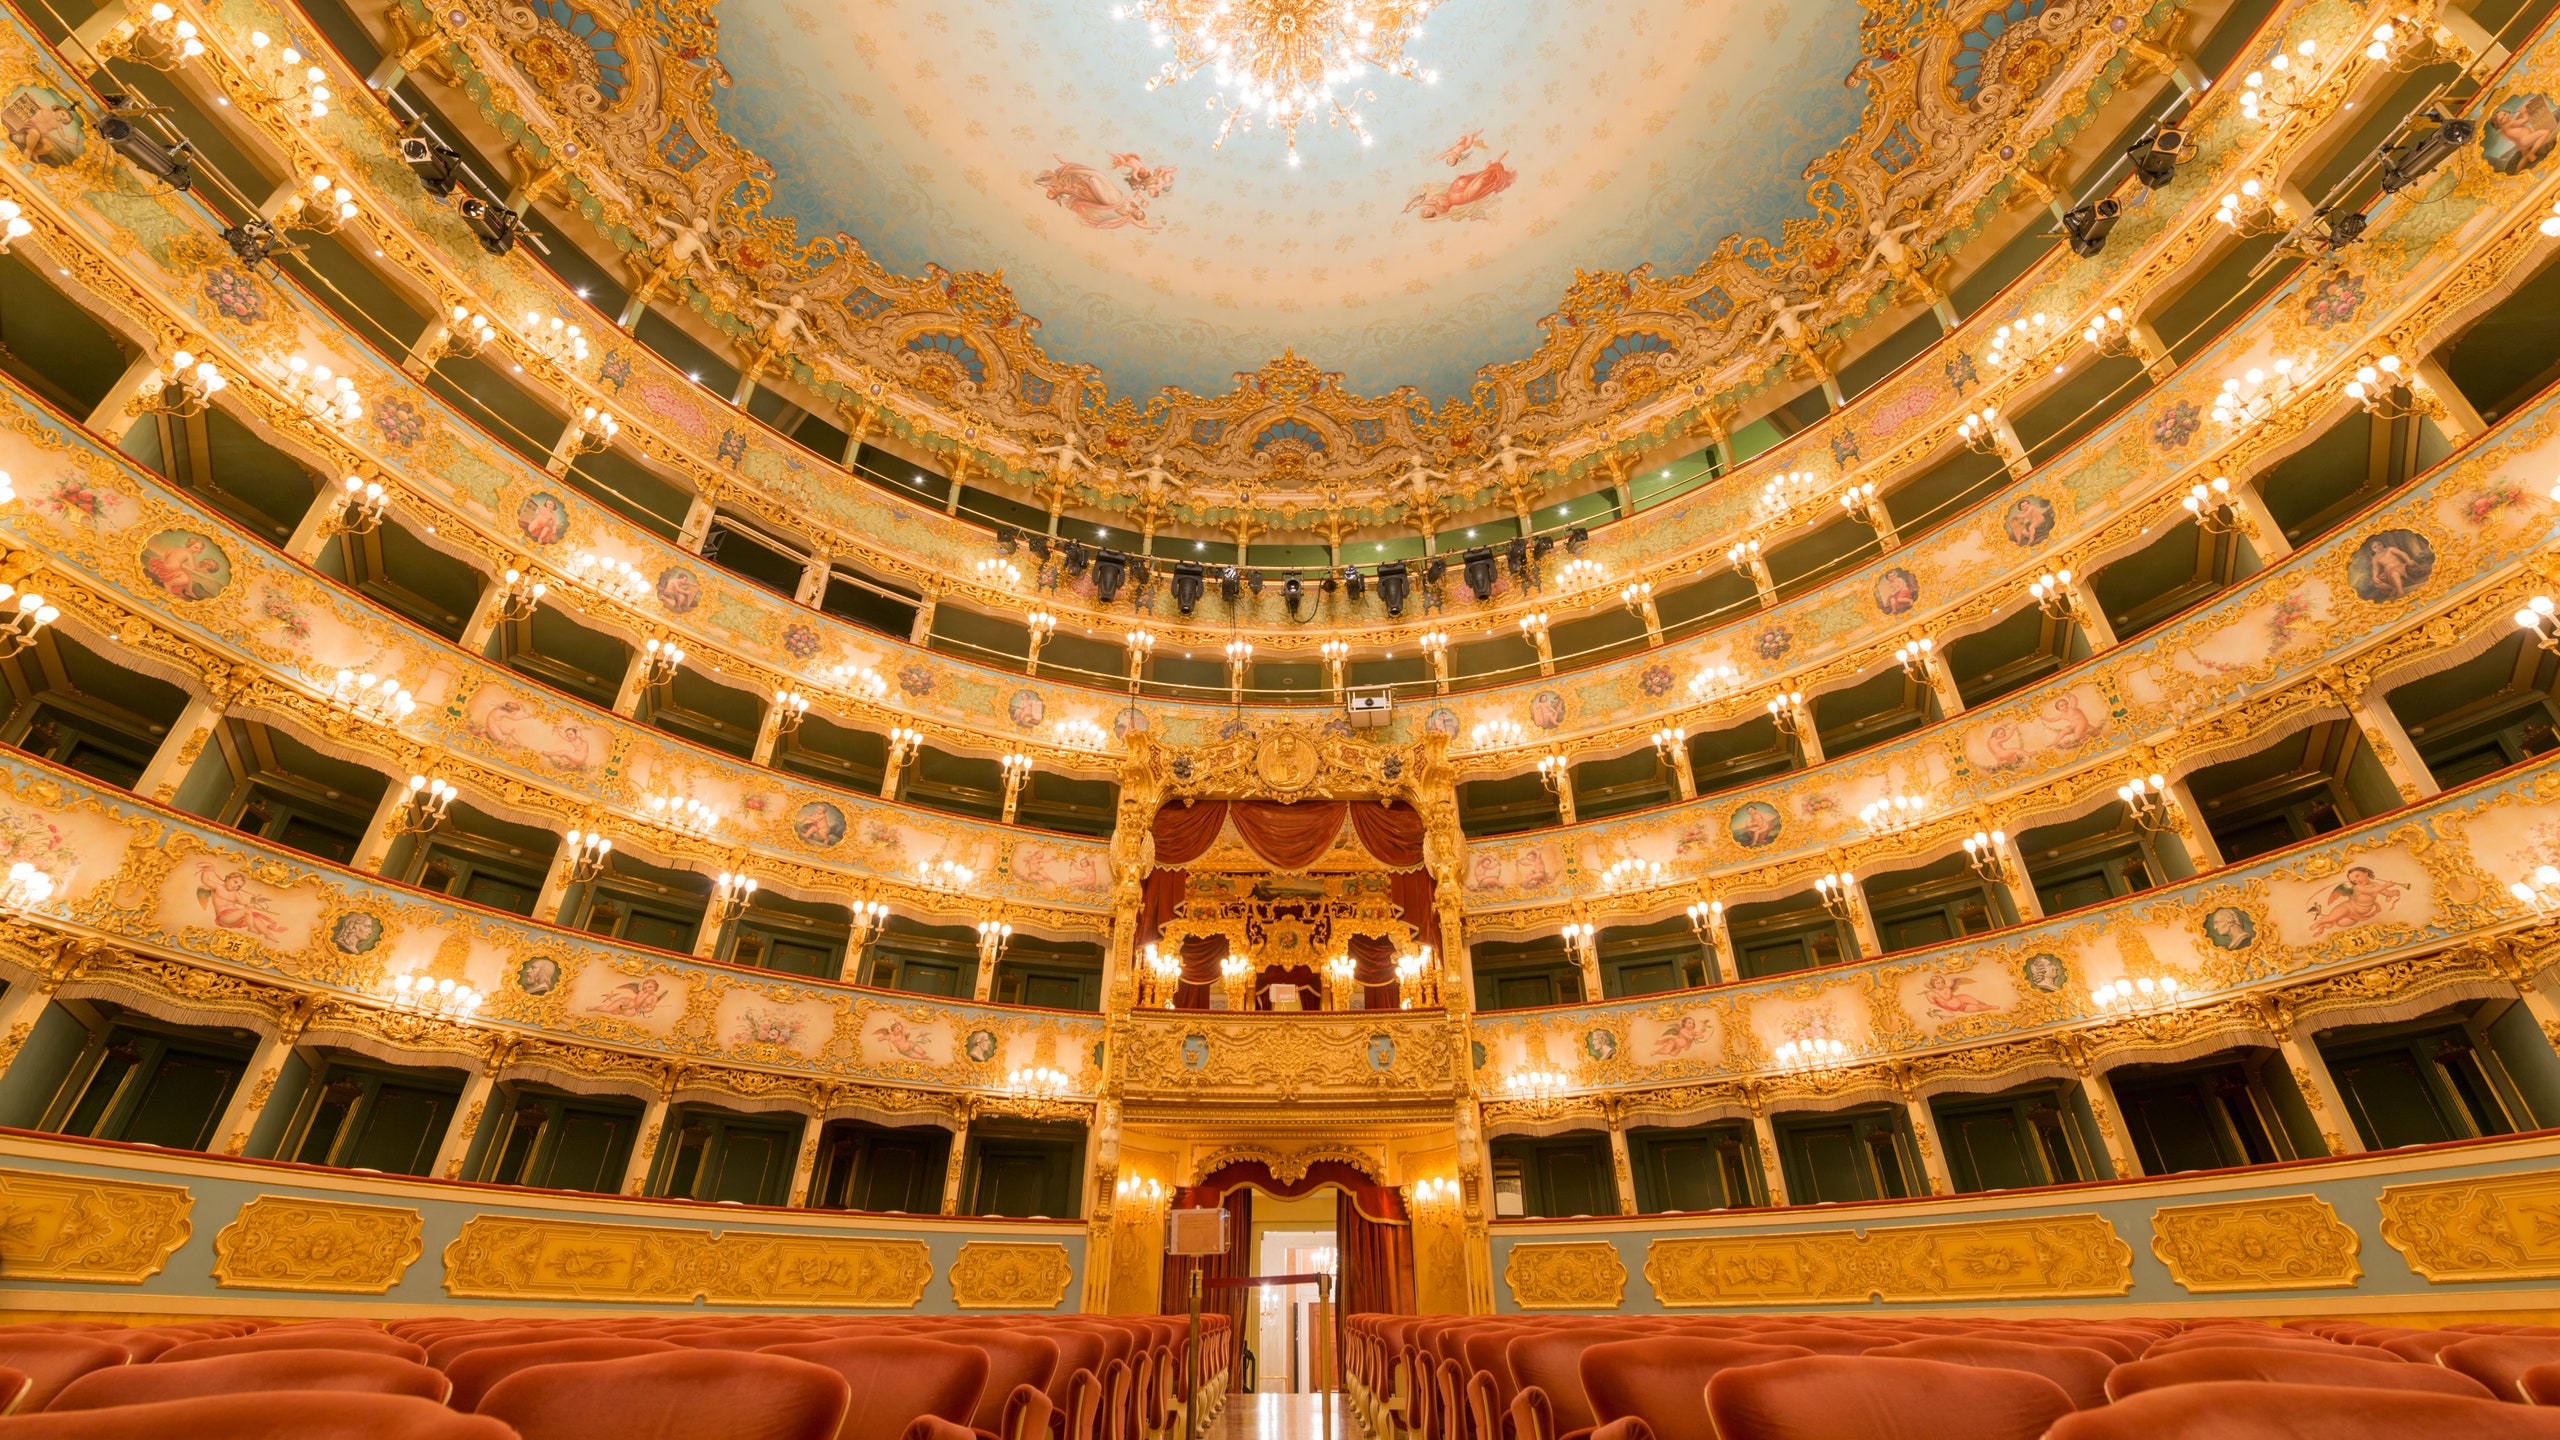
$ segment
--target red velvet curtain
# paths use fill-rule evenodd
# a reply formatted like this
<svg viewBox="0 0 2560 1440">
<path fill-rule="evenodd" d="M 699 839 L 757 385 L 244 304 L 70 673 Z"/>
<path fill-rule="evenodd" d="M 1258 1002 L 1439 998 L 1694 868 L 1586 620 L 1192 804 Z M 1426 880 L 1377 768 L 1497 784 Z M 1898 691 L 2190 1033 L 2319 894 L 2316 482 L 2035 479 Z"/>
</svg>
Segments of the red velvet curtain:
<svg viewBox="0 0 2560 1440">
<path fill-rule="evenodd" d="M 1399 869 L 1421 866 L 1423 827 L 1418 812 L 1406 805 L 1398 803 L 1384 806 L 1361 804 L 1350 807 L 1353 827 L 1365 849 L 1383 864 Z"/>
<path fill-rule="evenodd" d="M 1197 1257 L 1165 1255 L 1160 1292 L 1160 1313 L 1170 1316 L 1189 1315 L 1188 1277 L 1196 1266 L 1203 1277 L 1202 1315 L 1226 1314 L 1241 1344 L 1249 1333 L 1244 1328 L 1257 1292 L 1250 1287 L 1209 1289 L 1206 1281 L 1222 1278 L 1247 1278 L 1255 1273 L 1252 1252 L 1252 1190 L 1240 1187 L 1222 1193 L 1202 1187 L 1177 1192 L 1176 1208 L 1222 1205 L 1230 1212 L 1230 1246 L 1227 1254 Z"/>
<path fill-rule="evenodd" d="M 1338 1192 L 1336 1205 L 1337 1251 L 1341 1258 L 1342 1312 L 1345 1317 L 1362 1314 L 1411 1314 L 1416 1312 L 1414 1264 L 1411 1224 L 1378 1222 L 1364 1215 L 1349 1191 Z"/>
<path fill-rule="evenodd" d="M 1201 801 L 1188 804 L 1161 805 L 1153 822 L 1156 867 L 1178 867 L 1197 859 L 1211 848 L 1225 821 L 1229 807 L 1224 801 Z"/>
<path fill-rule="evenodd" d="M 1402 918 L 1415 929 L 1418 944 L 1432 948 L 1436 957 L 1440 957 L 1440 939 L 1436 911 L 1436 883 L 1428 870 L 1418 869 L 1393 873 L 1388 876 L 1389 898 L 1397 906 Z"/>
<path fill-rule="evenodd" d="M 1233 803 L 1230 812 L 1239 835 L 1256 855 L 1280 870 L 1302 870 L 1324 855 L 1341 829 L 1346 802 L 1283 803 L 1262 801 L 1242 801 Z"/>
<path fill-rule="evenodd" d="M 1365 1009 L 1394 1009 L 1400 1006 L 1400 984 L 1395 971 L 1396 954 L 1392 943 L 1384 937 L 1355 935 L 1346 940 L 1346 948 L 1353 962 L 1353 981 L 1360 989 Z"/>
<path fill-rule="evenodd" d="M 1276 983 L 1294 984 L 1299 987 L 1299 1004 L 1305 1010 L 1320 1010 L 1322 1006 L 1321 982 L 1313 968 L 1303 965 L 1279 966 L 1265 966 L 1253 979 L 1254 1003 L 1256 1008 L 1270 1008 L 1267 998 L 1268 987 Z"/>
<path fill-rule="evenodd" d="M 1229 941 L 1222 935 L 1185 937 L 1179 944 L 1180 972 L 1173 1008 L 1203 1010 L 1210 1008 L 1212 987 L 1222 982 L 1220 964 L 1230 952 Z"/>
</svg>

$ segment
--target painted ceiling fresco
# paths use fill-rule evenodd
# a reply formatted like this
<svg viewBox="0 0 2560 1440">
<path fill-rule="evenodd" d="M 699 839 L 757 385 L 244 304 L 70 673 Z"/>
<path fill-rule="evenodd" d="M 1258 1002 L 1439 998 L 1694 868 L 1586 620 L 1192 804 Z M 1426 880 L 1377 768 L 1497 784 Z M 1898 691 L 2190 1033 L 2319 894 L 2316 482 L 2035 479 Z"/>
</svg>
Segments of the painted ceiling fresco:
<svg viewBox="0 0 2560 1440">
<path fill-rule="evenodd" d="M 721 129 L 774 167 L 768 213 L 791 216 L 804 240 L 845 232 L 887 268 L 1000 270 L 1052 353 L 1097 366 L 1113 393 L 1145 397 L 1168 383 L 1207 395 L 1288 348 L 1343 373 L 1352 390 L 1376 394 L 1410 383 L 1432 398 L 1463 394 L 1477 367 L 1525 354 L 1579 269 L 1688 271 L 1734 234 L 1777 241 L 1788 219 L 1811 219 L 1806 168 L 1855 133 L 1870 90 L 1854 0 L 1588 0 L 1563 6 L 1516 0 L 1445 0 L 1409 51 L 1440 75 L 1433 85 L 1370 75 L 1363 107 L 1374 144 L 1316 125 L 1301 132 L 1297 168 L 1269 129 L 1218 138 L 1212 76 L 1148 94 L 1142 83 L 1163 59 L 1138 20 L 1113 21 L 1107 0 L 723 0 L 717 53 L 731 83 L 713 90 Z"/>
</svg>

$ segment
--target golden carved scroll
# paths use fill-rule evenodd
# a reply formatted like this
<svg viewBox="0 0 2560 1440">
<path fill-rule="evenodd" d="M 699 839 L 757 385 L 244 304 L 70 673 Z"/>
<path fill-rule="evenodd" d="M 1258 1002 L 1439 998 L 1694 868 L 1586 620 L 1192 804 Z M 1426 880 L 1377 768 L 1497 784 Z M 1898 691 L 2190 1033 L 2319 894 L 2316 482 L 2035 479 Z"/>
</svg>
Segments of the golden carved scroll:
<svg viewBox="0 0 2560 1440">
<path fill-rule="evenodd" d="M 2361 1275 L 2359 1235 L 2339 1220 L 2331 1204 L 2311 1194 L 2158 1209 L 2152 1217 L 2152 1250 L 2178 1284 L 2191 1293 L 2354 1287 Z"/>
<path fill-rule="evenodd" d="M 382 1294 L 396 1284 L 422 1252 L 422 1218 L 412 1209 L 261 1196 L 243 1205 L 236 1218 L 216 1235 L 213 1279 L 223 1288 Z"/>
<path fill-rule="evenodd" d="M 1066 1246 L 1056 1243 L 1016 1243 L 971 1241 L 963 1245 L 948 1274 L 956 1307 L 963 1309 L 1016 1309 L 1049 1310 L 1061 1303 L 1075 1276 Z"/>
<path fill-rule="evenodd" d="M 1512 1246 L 1505 1268 L 1505 1280 L 1517 1305 L 1523 1309 L 1618 1309 L 1629 1274 L 1614 1244 L 1604 1241 L 1546 1243 L 1523 1243 Z"/>
<path fill-rule="evenodd" d="M 444 1252 L 444 1288 L 454 1297 L 535 1298 L 634 1303 L 827 1306 L 841 1308 L 913 1308 L 933 1274 L 926 1242 L 882 1237 L 839 1237 L 697 1230 L 482 1215 L 471 1219 Z"/>
<path fill-rule="evenodd" d="M 185 1187 L 103 1180 L 39 1171 L 0 1169 L 0 1274 L 14 1279 L 139 1284 L 162 1271 L 175 1250 L 191 1238 L 191 1194 Z"/>
<path fill-rule="evenodd" d="M 2411 1270 L 2433 1283 L 2560 1277 L 2560 1171 L 2542 1170 L 2478 1178 L 2385 1187 L 2380 1200 L 2382 1238 L 2401 1253 Z"/>
<path fill-rule="evenodd" d="M 1644 1274 L 1661 1305 L 1674 1307 L 1852 1301 L 1940 1303 L 1962 1300 L 2121 1295 L 2131 1290 L 2131 1250 L 2103 1216 L 2087 1214 L 1849 1231 L 1658 1238 L 1649 1245 Z"/>
</svg>

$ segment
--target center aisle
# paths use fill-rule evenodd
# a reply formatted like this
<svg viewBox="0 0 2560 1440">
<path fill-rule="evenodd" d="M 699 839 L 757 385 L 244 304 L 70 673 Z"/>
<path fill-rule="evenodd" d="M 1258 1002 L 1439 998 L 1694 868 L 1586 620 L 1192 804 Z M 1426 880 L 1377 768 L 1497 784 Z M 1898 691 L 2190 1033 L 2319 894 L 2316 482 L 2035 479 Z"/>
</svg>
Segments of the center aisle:
<svg viewBox="0 0 2560 1440">
<path fill-rule="evenodd" d="M 1222 1412 L 1206 1431 L 1201 1440 L 1361 1440 L 1357 1424 L 1351 1417 L 1345 1399 L 1338 1394 L 1237 1393 L 1230 1396 Z"/>
</svg>

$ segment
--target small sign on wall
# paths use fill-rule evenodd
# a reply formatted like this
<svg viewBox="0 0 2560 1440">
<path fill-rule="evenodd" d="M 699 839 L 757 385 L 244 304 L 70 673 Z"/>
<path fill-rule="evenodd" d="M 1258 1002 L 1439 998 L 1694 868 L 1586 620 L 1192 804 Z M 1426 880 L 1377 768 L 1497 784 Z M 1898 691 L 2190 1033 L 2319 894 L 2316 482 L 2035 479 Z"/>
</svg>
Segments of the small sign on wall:
<svg viewBox="0 0 2560 1440">
<path fill-rule="evenodd" d="M 1174 1209 L 1168 1215 L 1168 1253 L 1179 1255 L 1222 1255 L 1230 1250 L 1231 1213 L 1222 1207 Z"/>
</svg>

